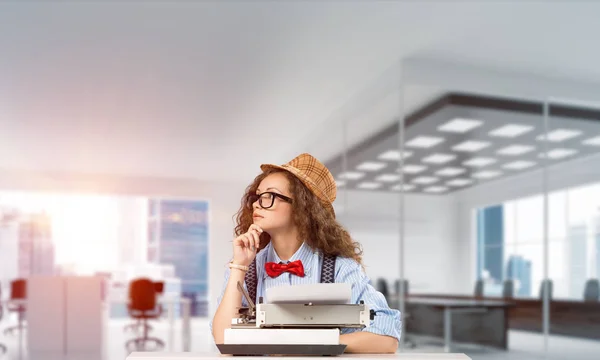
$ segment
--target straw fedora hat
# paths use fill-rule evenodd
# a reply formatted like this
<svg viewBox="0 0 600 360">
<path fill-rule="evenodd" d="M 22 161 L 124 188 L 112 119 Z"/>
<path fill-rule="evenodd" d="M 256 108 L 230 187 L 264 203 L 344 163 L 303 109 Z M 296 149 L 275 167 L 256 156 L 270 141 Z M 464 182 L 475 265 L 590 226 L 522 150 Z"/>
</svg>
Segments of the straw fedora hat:
<svg viewBox="0 0 600 360">
<path fill-rule="evenodd" d="M 308 153 L 304 153 L 299 155 L 287 163 L 282 165 L 268 164 L 262 164 L 260 168 L 264 171 L 273 168 L 288 171 L 298 178 L 321 202 L 335 216 L 333 205 L 334 200 L 336 199 L 337 191 L 336 183 L 333 176 L 324 164 Z"/>
</svg>

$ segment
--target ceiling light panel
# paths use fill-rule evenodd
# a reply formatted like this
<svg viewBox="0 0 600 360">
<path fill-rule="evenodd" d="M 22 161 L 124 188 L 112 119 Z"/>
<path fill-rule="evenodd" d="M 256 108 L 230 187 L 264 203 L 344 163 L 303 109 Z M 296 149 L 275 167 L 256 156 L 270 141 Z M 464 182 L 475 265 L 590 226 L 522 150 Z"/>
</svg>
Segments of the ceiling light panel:
<svg viewBox="0 0 600 360">
<path fill-rule="evenodd" d="M 447 185 L 455 187 L 460 187 L 472 184 L 474 181 L 470 179 L 462 178 L 455 178 L 457 179 L 453 179 L 446 182 L 446 186 Z"/>
<path fill-rule="evenodd" d="M 558 148 L 548 151 L 547 154 L 548 158 L 553 159 L 560 159 L 571 156 L 577 153 L 579 151 L 572 149 Z M 543 153 L 538 157 L 543 158 L 545 158 L 545 154 Z"/>
<path fill-rule="evenodd" d="M 463 173 L 467 170 L 463 168 L 447 167 L 446 167 L 435 172 L 436 175 L 448 177 L 455 176 Z"/>
<path fill-rule="evenodd" d="M 508 156 L 515 156 L 524 154 L 532 151 L 536 148 L 535 147 L 527 145 L 511 145 L 497 151 L 498 154 Z"/>
<path fill-rule="evenodd" d="M 414 174 L 419 173 L 427 169 L 427 166 L 423 165 L 420 165 L 408 164 L 403 166 L 403 172 L 407 174 Z"/>
<path fill-rule="evenodd" d="M 438 131 L 446 132 L 459 133 L 465 133 L 470 131 L 482 125 L 484 123 L 478 120 L 458 118 L 456 118 L 444 124 L 443 124 L 438 127 Z"/>
<path fill-rule="evenodd" d="M 378 157 L 379 160 L 394 161 L 398 161 L 402 158 L 401 157 L 405 159 L 411 156 L 413 152 L 407 151 L 405 151 L 401 152 L 397 150 L 390 150 L 380 154 Z"/>
<path fill-rule="evenodd" d="M 470 152 L 475 152 L 485 148 L 491 145 L 491 143 L 483 141 L 468 140 L 461 143 L 452 147 L 453 151 Z"/>
<path fill-rule="evenodd" d="M 422 176 L 420 177 L 414 178 L 412 181 L 412 183 L 419 184 L 431 184 L 439 181 L 439 179 L 435 177 Z"/>
<path fill-rule="evenodd" d="M 375 178 L 375 181 L 384 182 L 394 182 L 399 180 L 400 179 L 400 175 L 394 174 L 383 174 Z"/>
<path fill-rule="evenodd" d="M 535 128 L 532 126 L 516 124 L 508 124 L 495 129 L 487 134 L 494 137 L 513 138 L 522 135 L 533 130 Z"/>
<path fill-rule="evenodd" d="M 597 137 L 590 138 L 583 141 L 582 144 L 592 146 L 600 146 L 600 136 L 595 136 Z"/>
<path fill-rule="evenodd" d="M 381 183 L 373 182 L 363 182 L 359 184 L 358 183 L 357 188 L 362 189 L 371 190 L 376 189 L 381 187 L 382 185 Z"/>
<path fill-rule="evenodd" d="M 407 184 L 398 184 L 391 187 L 390 190 L 395 191 L 410 191 L 415 189 L 416 187 L 415 185 Z"/>
<path fill-rule="evenodd" d="M 423 136 L 418 136 L 405 143 L 405 146 L 409 147 L 420 148 L 430 148 L 439 144 L 443 142 L 444 140 L 445 139 L 439 137 Z"/>
<path fill-rule="evenodd" d="M 516 161 L 505 164 L 502 167 L 506 169 L 515 170 L 521 170 L 532 167 L 536 165 L 536 163 L 532 161 L 521 160 L 517 161 Z"/>
<path fill-rule="evenodd" d="M 449 162 L 455 159 L 457 155 L 438 153 L 436 153 L 422 159 L 423 163 L 441 164 Z"/>
<path fill-rule="evenodd" d="M 499 171 L 493 171 L 489 170 L 491 171 L 483 171 L 477 172 L 472 174 L 472 177 L 479 179 L 489 179 L 497 177 L 501 175 L 503 173 Z"/>
<path fill-rule="evenodd" d="M 357 172 L 350 171 L 348 172 L 341 173 L 338 177 L 341 179 L 350 180 L 355 180 L 360 179 L 365 176 L 365 174 L 361 172 Z"/>
<path fill-rule="evenodd" d="M 493 158 L 485 157 L 475 157 L 477 158 L 472 158 L 464 162 L 463 161 L 463 165 L 471 167 L 484 167 L 497 162 L 497 160 Z"/>
<path fill-rule="evenodd" d="M 539 141 L 543 141 L 547 138 L 548 142 L 561 142 L 581 135 L 583 131 L 568 129 L 556 129 L 551 131 L 546 134 L 539 135 L 539 136 L 535 138 Z"/>
<path fill-rule="evenodd" d="M 447 187 L 441 186 L 433 186 L 422 189 L 424 192 L 435 193 L 440 193 L 445 192 L 449 189 Z"/>
<path fill-rule="evenodd" d="M 380 162 L 364 162 L 362 163 L 356 167 L 356 170 L 363 171 L 378 171 L 386 167 L 387 165 L 386 163 Z"/>
</svg>

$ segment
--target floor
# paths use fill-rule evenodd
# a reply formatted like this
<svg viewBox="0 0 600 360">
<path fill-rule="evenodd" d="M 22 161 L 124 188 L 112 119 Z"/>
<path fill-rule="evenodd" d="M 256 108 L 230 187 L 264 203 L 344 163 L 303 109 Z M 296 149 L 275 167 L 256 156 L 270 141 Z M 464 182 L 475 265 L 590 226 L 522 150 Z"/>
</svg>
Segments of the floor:
<svg viewBox="0 0 600 360">
<path fill-rule="evenodd" d="M 598 360 L 600 356 L 600 342 L 552 336 L 548 342 L 548 357 L 544 357 L 544 346 L 543 337 L 539 335 L 516 331 L 510 331 L 509 336 L 510 351 L 503 351 L 462 344 L 455 344 L 454 352 L 465 353 L 474 360 L 536 360 L 540 359 L 563 360 Z M 123 328 L 127 321 L 123 320 L 111 320 L 106 330 L 104 354 L 77 354 L 68 358 L 52 354 L 28 354 L 24 352 L 19 354 L 18 335 L 4 336 L 0 333 L 0 342 L 7 346 L 9 350 L 6 354 L 0 356 L 0 360 L 125 360 L 128 354 L 124 346 L 125 341 L 133 337 L 133 332 L 124 332 Z M 199 352 L 204 353 L 217 351 L 212 341 L 208 327 L 208 321 L 204 319 L 193 319 L 192 324 L 192 352 Z M 418 345 L 416 349 L 403 349 L 402 352 L 433 353 L 442 352 L 442 343 L 439 339 L 419 338 L 412 337 Z M 180 323 L 176 323 L 173 343 L 167 343 L 167 351 L 182 351 L 182 342 L 180 328 Z M 165 340 L 169 339 L 169 328 L 165 322 L 154 324 L 152 335 Z M 0 329 L 4 329 L 8 324 L 1 324 Z"/>
</svg>

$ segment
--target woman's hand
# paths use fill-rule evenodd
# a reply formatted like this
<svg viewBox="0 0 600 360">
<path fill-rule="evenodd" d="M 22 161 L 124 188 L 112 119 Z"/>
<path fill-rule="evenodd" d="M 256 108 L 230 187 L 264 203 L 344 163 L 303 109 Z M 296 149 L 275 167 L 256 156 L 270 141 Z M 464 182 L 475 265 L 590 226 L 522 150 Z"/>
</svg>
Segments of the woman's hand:
<svg viewBox="0 0 600 360">
<path fill-rule="evenodd" d="M 224 341 L 224 335 L 225 329 L 231 328 L 232 319 L 238 316 L 238 310 L 242 305 L 242 295 L 238 290 L 238 284 L 244 281 L 246 272 L 232 268 L 230 272 L 222 298 L 213 318 L 212 331 L 216 344 L 222 344 Z M 240 235 L 233 240 L 233 258 L 232 262 L 237 265 L 248 266 L 255 259 L 260 243 L 259 235 L 264 232 L 259 226 L 252 224 L 248 229 L 246 233 Z"/>
<path fill-rule="evenodd" d="M 233 264 L 248 266 L 254 259 L 260 244 L 260 235 L 263 231 L 261 228 L 254 224 L 252 224 L 246 233 L 242 234 L 233 240 Z"/>
</svg>

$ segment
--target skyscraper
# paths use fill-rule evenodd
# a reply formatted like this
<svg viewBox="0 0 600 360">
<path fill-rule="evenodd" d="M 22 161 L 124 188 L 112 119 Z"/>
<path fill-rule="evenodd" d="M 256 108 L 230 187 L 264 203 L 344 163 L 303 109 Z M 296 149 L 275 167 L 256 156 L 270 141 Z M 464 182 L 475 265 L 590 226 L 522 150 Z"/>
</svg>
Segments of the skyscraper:
<svg viewBox="0 0 600 360">
<path fill-rule="evenodd" d="M 504 217 L 502 205 L 497 205 L 478 210 L 477 217 L 477 234 L 479 250 L 478 263 L 479 277 L 483 273 L 483 269 L 487 271 L 496 284 L 502 282 L 503 278 L 504 234 Z"/>
<path fill-rule="evenodd" d="M 27 216 L 27 219 L 20 221 L 19 225 L 18 246 L 18 277 L 25 277 L 33 275 L 55 275 L 55 253 L 51 229 L 51 220 L 49 216 L 45 214 L 32 214 Z"/>
<path fill-rule="evenodd" d="M 18 277 L 19 269 L 19 249 L 18 245 L 19 233 L 19 225 L 16 220 L 13 222 L 0 224 L 0 254 L 1 258 L 0 265 L 0 283 L 12 280 Z"/>
<path fill-rule="evenodd" d="M 182 295 L 190 298 L 192 302 L 192 315 L 199 316 L 206 316 L 208 311 L 207 305 L 208 281 L 208 201 L 160 200 L 150 202 L 151 208 L 157 207 L 150 212 L 158 215 L 149 218 L 149 234 L 152 238 L 148 244 L 148 252 L 154 252 L 159 264 L 173 264 L 175 269 L 175 276 L 181 279 L 181 291 Z M 147 259 L 152 262 L 152 255 Z"/>
<path fill-rule="evenodd" d="M 532 295 L 531 290 L 532 282 L 531 261 L 527 260 L 519 255 L 511 255 L 508 260 L 507 267 L 507 278 L 515 280 L 515 296 L 524 297 L 529 297 Z"/>
</svg>

